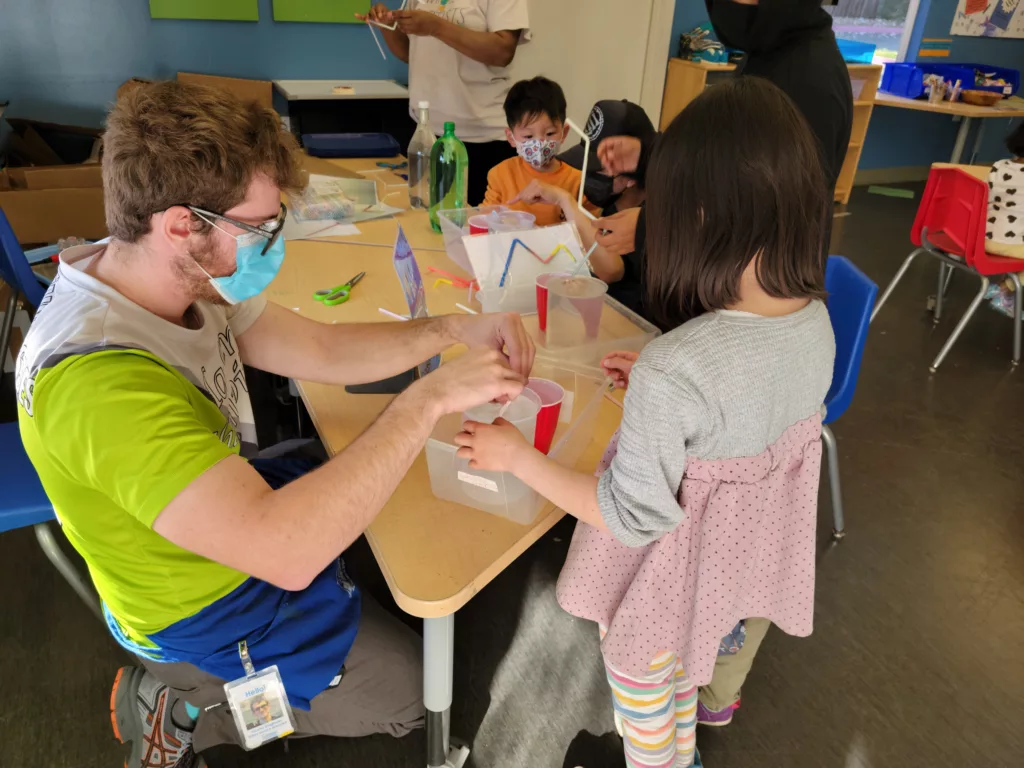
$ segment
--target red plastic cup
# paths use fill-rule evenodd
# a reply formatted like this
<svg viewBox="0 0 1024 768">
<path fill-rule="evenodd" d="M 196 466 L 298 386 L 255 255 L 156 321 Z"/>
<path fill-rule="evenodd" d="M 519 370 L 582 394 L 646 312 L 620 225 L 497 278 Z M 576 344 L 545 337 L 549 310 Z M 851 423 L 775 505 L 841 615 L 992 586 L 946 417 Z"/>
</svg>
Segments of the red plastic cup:
<svg viewBox="0 0 1024 768">
<path fill-rule="evenodd" d="M 489 221 L 489 216 L 485 214 L 479 214 L 469 218 L 468 222 L 470 233 L 471 235 L 486 234 L 490 232 Z"/>
<path fill-rule="evenodd" d="M 536 425 L 534 443 L 535 448 L 546 455 L 549 451 L 559 422 L 560 411 L 565 395 L 564 387 L 551 380 L 536 378 L 529 378 L 527 388 L 541 399 L 541 407 L 536 418 Z"/>
<path fill-rule="evenodd" d="M 539 275 L 536 280 L 536 298 L 539 329 L 542 333 L 546 331 L 547 322 L 548 292 L 547 284 L 550 279 L 556 277 L 568 277 L 570 273 L 558 273 L 553 272 Z"/>
</svg>

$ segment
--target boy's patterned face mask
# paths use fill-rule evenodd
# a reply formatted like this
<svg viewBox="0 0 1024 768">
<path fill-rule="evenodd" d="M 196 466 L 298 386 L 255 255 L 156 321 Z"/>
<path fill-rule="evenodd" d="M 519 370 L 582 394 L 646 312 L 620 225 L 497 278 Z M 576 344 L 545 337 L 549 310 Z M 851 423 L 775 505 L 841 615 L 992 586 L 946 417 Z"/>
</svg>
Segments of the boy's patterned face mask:
<svg viewBox="0 0 1024 768">
<path fill-rule="evenodd" d="M 534 138 L 515 143 L 518 155 L 535 169 L 539 170 L 549 163 L 555 156 L 560 148 L 561 142 L 554 139 L 539 139 Z"/>
</svg>

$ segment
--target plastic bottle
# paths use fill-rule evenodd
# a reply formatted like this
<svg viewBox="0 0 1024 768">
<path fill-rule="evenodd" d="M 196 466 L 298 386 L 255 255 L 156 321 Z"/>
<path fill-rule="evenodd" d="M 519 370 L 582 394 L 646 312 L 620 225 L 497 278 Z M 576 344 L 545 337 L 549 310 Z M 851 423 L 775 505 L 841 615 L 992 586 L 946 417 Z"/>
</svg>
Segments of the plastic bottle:
<svg viewBox="0 0 1024 768">
<path fill-rule="evenodd" d="M 459 209 L 468 207 L 466 201 L 468 185 L 468 155 L 465 146 L 455 135 L 455 124 L 447 121 L 444 125 L 444 133 L 434 144 L 431 151 L 430 176 L 430 203 L 429 214 L 432 227 L 436 233 L 441 231 L 438 215 L 438 210 Z"/>
<path fill-rule="evenodd" d="M 427 209 L 430 201 L 430 160 L 431 150 L 436 138 L 431 130 L 428 112 L 430 103 L 426 101 L 419 101 L 418 106 L 419 114 L 417 127 L 408 148 L 407 155 L 409 166 L 409 196 L 411 208 Z"/>
</svg>

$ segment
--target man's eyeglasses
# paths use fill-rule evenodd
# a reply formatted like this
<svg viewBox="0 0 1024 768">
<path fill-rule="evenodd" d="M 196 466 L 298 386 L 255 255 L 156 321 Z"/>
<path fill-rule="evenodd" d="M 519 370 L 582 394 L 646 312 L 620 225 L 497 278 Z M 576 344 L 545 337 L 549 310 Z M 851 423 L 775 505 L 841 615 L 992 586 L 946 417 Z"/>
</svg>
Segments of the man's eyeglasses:
<svg viewBox="0 0 1024 768">
<path fill-rule="evenodd" d="M 203 218 L 219 220 L 230 224 L 251 234 L 265 238 L 267 242 L 259 255 L 265 255 L 281 235 L 287 214 L 287 207 L 282 203 L 277 217 L 273 222 L 269 222 L 259 226 L 255 226 L 235 219 L 187 204 L 183 207 L 188 208 L 191 212 Z"/>
</svg>

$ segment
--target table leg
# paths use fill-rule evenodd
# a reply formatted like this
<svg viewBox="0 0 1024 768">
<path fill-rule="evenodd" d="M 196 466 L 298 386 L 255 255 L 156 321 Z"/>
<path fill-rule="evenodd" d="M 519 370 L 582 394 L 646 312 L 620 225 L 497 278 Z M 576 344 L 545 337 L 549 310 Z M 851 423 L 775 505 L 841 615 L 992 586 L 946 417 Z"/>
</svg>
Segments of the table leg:
<svg viewBox="0 0 1024 768">
<path fill-rule="evenodd" d="M 986 120 L 980 119 L 973 148 L 969 162 L 972 166 L 974 164 L 980 152 L 985 130 Z"/>
<path fill-rule="evenodd" d="M 465 745 L 452 749 L 450 741 L 450 710 L 453 694 L 454 613 L 444 617 L 424 619 L 424 701 L 426 712 L 427 768 L 461 768 L 468 756 L 469 750 Z"/>
<path fill-rule="evenodd" d="M 965 116 L 961 118 L 961 124 L 957 134 L 950 162 L 954 164 L 960 164 L 962 156 L 966 143 L 972 122 L 972 118 Z"/>
</svg>

